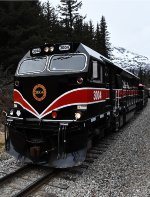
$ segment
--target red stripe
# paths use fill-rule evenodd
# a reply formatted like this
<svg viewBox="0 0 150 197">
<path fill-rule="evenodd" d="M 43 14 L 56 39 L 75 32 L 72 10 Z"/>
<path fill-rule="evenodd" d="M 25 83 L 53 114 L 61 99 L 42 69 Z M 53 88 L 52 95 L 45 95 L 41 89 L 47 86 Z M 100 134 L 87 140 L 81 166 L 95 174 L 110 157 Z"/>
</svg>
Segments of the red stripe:
<svg viewBox="0 0 150 197">
<path fill-rule="evenodd" d="M 59 98 L 53 101 L 54 102 L 50 104 L 48 108 L 39 115 L 33 107 L 29 105 L 27 101 L 25 100 L 21 94 L 21 93 L 16 90 L 14 90 L 14 102 L 16 102 L 20 104 L 24 108 L 37 117 L 41 118 L 50 113 L 51 113 L 51 111 L 71 105 L 80 104 L 85 104 L 97 102 L 104 101 L 109 98 L 110 98 L 110 91 L 107 89 L 86 88 L 85 88 L 81 89 L 78 89 L 67 92 L 59 97 Z M 117 94 L 116 96 L 121 98 L 129 95 L 131 96 L 136 95 L 138 95 L 139 91 L 137 90 L 115 90 Z"/>
<path fill-rule="evenodd" d="M 121 97 L 132 96 L 137 96 L 139 92 L 138 90 L 115 90 L 117 93 L 117 98 L 119 96 L 121 99 Z M 118 94 L 119 91 L 119 95 Z"/>
<path fill-rule="evenodd" d="M 30 108 L 30 105 L 24 100 L 22 96 L 18 91 L 14 90 L 13 96 L 14 98 L 14 102 L 16 102 L 22 105 L 22 107 L 26 109 L 31 112 L 36 116 L 38 115 L 36 111 L 34 109 L 33 110 L 31 106 Z"/>
<path fill-rule="evenodd" d="M 22 105 L 22 107 L 26 109 L 32 113 L 40 118 L 44 117 L 46 115 L 52 111 L 58 109 L 58 108 L 62 108 L 69 105 L 81 104 L 85 104 L 97 102 L 104 101 L 110 97 L 108 89 L 96 89 L 88 88 L 84 88 L 82 89 L 78 89 L 67 92 L 63 95 L 62 95 L 54 101 L 52 102 L 54 103 L 50 104 L 48 108 L 39 115 L 28 103 L 18 91 L 14 90 L 14 102 L 16 102 Z"/>
<path fill-rule="evenodd" d="M 69 105 L 80 104 L 84 103 L 86 104 L 94 102 L 103 101 L 105 101 L 108 97 L 109 99 L 109 90 L 103 89 L 77 89 L 77 90 L 70 92 L 69 92 L 61 97 L 57 100 L 51 105 L 48 108 L 42 115 L 43 116 L 48 113 L 52 111 L 61 107 Z"/>
</svg>

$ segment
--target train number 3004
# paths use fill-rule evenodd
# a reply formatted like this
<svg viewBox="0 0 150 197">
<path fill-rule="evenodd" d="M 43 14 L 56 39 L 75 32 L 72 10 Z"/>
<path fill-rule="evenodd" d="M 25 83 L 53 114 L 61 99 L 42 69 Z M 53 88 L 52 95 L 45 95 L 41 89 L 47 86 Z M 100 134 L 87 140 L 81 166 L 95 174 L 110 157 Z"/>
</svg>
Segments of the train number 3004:
<svg viewBox="0 0 150 197">
<path fill-rule="evenodd" d="M 93 100 L 100 100 L 102 98 L 102 94 L 101 91 L 93 91 Z"/>
</svg>

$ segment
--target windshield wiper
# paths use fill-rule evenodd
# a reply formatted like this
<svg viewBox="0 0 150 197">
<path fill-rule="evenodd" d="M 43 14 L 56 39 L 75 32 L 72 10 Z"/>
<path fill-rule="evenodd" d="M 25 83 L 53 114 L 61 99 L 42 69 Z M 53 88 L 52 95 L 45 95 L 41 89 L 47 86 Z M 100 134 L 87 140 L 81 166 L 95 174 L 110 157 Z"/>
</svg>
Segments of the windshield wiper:
<svg viewBox="0 0 150 197">
<path fill-rule="evenodd" d="M 63 57 L 59 57 L 55 59 L 53 59 L 53 61 L 56 60 L 62 60 L 71 58 L 73 56 L 63 56 L 65 57 L 61 56 Z"/>
</svg>

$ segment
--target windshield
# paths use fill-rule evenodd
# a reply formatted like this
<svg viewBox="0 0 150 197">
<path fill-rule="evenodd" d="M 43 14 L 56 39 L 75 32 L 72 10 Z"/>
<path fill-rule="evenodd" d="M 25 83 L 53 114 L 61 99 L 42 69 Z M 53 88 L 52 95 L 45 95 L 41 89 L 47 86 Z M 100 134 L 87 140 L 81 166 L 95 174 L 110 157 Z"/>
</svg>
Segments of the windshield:
<svg viewBox="0 0 150 197">
<path fill-rule="evenodd" d="M 44 70 L 46 63 L 46 58 L 44 57 L 39 57 L 37 58 L 27 59 L 22 62 L 18 70 L 18 73 L 21 74 L 33 73 L 42 72 Z"/>
<path fill-rule="evenodd" d="M 71 55 L 71 54 L 69 55 L 54 55 L 51 59 L 49 69 L 52 71 L 80 71 L 84 69 L 86 61 L 86 57 L 82 54 Z"/>
</svg>

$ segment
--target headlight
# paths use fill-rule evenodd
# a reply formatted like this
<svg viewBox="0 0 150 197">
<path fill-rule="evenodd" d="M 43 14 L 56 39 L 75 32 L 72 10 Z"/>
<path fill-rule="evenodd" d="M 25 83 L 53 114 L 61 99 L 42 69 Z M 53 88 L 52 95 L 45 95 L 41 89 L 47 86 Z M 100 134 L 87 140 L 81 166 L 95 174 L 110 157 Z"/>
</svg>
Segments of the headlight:
<svg viewBox="0 0 150 197">
<path fill-rule="evenodd" d="M 54 47 L 52 46 L 50 47 L 46 47 L 44 48 L 44 52 L 48 53 L 49 52 L 53 52 L 54 51 Z"/>
<path fill-rule="evenodd" d="M 77 112 L 76 114 L 75 112 L 75 119 L 77 120 L 81 118 L 81 112 Z"/>
<path fill-rule="evenodd" d="M 16 114 L 18 117 L 21 116 L 21 112 L 22 111 L 18 110 L 17 109 Z"/>
<path fill-rule="evenodd" d="M 10 115 L 12 116 L 14 114 L 14 110 L 12 109 L 11 108 Z"/>
<path fill-rule="evenodd" d="M 44 50 L 46 53 L 49 52 L 49 47 L 45 47 Z"/>
<path fill-rule="evenodd" d="M 49 48 L 50 52 L 53 52 L 54 51 L 54 47 L 52 46 Z"/>
</svg>

